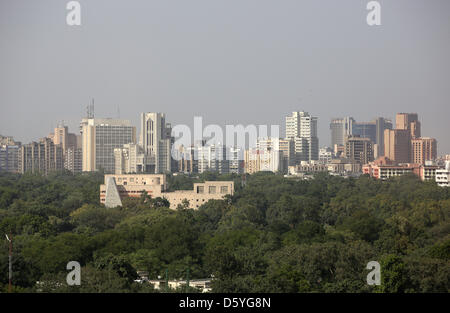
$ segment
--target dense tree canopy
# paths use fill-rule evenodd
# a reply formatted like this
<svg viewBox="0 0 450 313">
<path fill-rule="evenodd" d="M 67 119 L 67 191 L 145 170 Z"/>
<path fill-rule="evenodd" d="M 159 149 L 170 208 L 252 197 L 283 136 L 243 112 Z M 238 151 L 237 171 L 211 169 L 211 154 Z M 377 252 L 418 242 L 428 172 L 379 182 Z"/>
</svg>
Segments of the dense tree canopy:
<svg viewBox="0 0 450 313">
<path fill-rule="evenodd" d="M 186 278 L 188 269 L 191 279 L 213 277 L 213 292 L 449 292 L 450 285 L 450 190 L 408 175 L 383 182 L 364 176 L 347 179 L 321 174 L 308 181 L 267 173 L 242 176 L 229 174 L 206 173 L 195 176 L 168 175 L 170 190 L 191 189 L 194 183 L 206 180 L 234 180 L 236 193 L 221 200 L 211 200 L 196 210 L 187 209 L 187 203 L 180 205 L 177 210 L 170 210 L 168 201 L 163 198 L 151 198 L 145 194 L 140 198 L 124 199 L 122 207 L 108 209 L 99 204 L 99 186 L 104 180 L 100 173 L 78 174 L 60 173 L 47 176 L 0 174 L 0 232 L 11 234 L 13 238 L 13 280 L 15 292 L 155 292 L 151 285 L 135 283 L 136 271 L 147 271 L 151 280 L 167 275 L 172 279 Z M 71 287 L 66 284 L 66 263 L 77 260 L 82 266 L 82 285 Z M 373 259 L 381 264 L 382 286 L 368 286 L 366 264 Z M 0 290 L 6 290 L 8 281 L 8 247 L 5 239 L 0 252 Z"/>
</svg>

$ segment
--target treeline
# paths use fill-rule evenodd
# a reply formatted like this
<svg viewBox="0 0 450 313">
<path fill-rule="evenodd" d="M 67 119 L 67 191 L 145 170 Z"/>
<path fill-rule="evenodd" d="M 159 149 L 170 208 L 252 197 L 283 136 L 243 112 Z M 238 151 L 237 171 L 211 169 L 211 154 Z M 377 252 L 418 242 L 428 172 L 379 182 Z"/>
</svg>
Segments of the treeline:
<svg viewBox="0 0 450 313">
<path fill-rule="evenodd" d="M 450 288 L 450 189 L 437 187 L 434 182 L 422 182 L 414 176 L 405 176 L 382 182 L 366 176 L 345 179 L 322 174 L 309 181 L 298 180 L 271 173 L 260 173 L 246 176 L 206 173 L 193 177 L 182 175 L 168 177 L 171 189 L 191 189 L 194 182 L 209 180 L 234 180 L 236 193 L 221 200 L 212 200 L 195 210 L 170 210 L 166 199 L 150 199 L 147 195 L 134 199 L 125 199 L 122 207 L 107 209 L 99 204 L 99 187 L 104 177 L 98 173 L 74 175 L 62 173 L 48 176 L 0 174 L 0 233 L 13 234 L 13 282 L 15 292 L 156 292 L 149 284 L 134 283 L 137 271 L 148 271 L 150 279 L 164 278 L 166 270 L 170 279 L 186 279 L 188 269 L 191 279 L 213 277 L 213 292 L 448 292 Z M 82 265 L 81 286 L 69 287 L 66 283 L 66 263 L 77 260 Z M 382 286 L 368 286 L 366 264 L 372 260 L 381 262 Z M 0 289 L 6 292 L 8 283 L 8 249 L 6 238 L 0 253 Z"/>
</svg>

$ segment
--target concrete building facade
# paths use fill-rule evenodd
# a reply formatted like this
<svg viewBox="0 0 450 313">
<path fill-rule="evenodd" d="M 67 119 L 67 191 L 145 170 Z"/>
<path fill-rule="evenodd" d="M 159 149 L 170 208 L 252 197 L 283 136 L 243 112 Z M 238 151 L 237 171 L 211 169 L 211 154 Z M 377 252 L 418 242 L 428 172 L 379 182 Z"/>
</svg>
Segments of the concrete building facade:
<svg viewBox="0 0 450 313">
<path fill-rule="evenodd" d="M 40 142 L 34 142 L 21 146 L 18 155 L 18 164 L 19 172 L 23 174 L 27 172 L 36 173 L 41 173 L 45 175 L 53 171 L 62 171 L 64 167 L 63 154 L 61 145 L 55 145 L 51 139 L 47 137 L 40 139 Z"/>
<path fill-rule="evenodd" d="M 114 173 L 115 169 L 114 148 L 123 148 L 123 145 L 136 142 L 136 129 L 129 120 L 111 119 L 102 119 L 86 118 L 82 120 L 80 127 L 82 140 L 82 170 L 85 172 L 96 171 L 102 169 L 107 173 Z"/>
<path fill-rule="evenodd" d="M 409 163 L 410 161 L 411 139 L 409 130 L 397 129 L 392 130 L 386 129 L 384 135 L 384 155 L 391 160 L 400 163 Z"/>
<path fill-rule="evenodd" d="M 167 191 L 168 187 L 166 176 L 165 174 L 128 174 L 126 175 L 105 175 L 105 183 L 100 186 L 100 202 L 108 207 L 121 206 L 121 200 L 127 197 L 140 197 L 144 191 L 153 198 L 159 197 L 167 199 L 170 203 L 170 209 L 176 209 L 187 200 L 189 203 L 188 207 L 191 209 L 197 209 L 203 204 L 212 199 L 220 200 L 226 195 L 234 195 L 234 182 L 230 181 L 207 181 L 203 183 L 195 183 L 192 190 L 182 190 L 170 192 Z"/>
<path fill-rule="evenodd" d="M 361 164 L 366 164 L 374 160 L 373 142 L 368 138 L 364 138 L 357 136 L 349 136 L 346 138 L 344 154 L 346 158 L 353 160 Z"/>
<path fill-rule="evenodd" d="M 411 157 L 410 159 L 412 163 L 423 164 L 427 161 L 435 160 L 437 157 L 437 143 L 436 139 L 427 137 L 423 137 L 421 138 L 415 138 L 411 139 Z"/>
</svg>

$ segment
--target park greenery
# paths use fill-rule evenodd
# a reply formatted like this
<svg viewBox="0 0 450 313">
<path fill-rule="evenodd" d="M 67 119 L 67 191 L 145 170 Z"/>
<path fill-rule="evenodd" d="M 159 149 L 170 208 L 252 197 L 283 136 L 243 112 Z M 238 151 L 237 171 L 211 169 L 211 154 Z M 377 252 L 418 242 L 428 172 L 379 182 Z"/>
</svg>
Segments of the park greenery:
<svg viewBox="0 0 450 313">
<path fill-rule="evenodd" d="M 344 178 L 321 174 L 310 180 L 287 178 L 277 174 L 261 172 L 253 175 L 222 175 L 207 172 L 196 176 L 168 175 L 170 190 L 191 189 L 194 182 L 209 180 L 234 180 L 236 193 L 221 200 L 211 200 L 196 210 L 186 209 L 186 205 L 170 211 L 167 199 L 152 199 L 145 194 L 139 198 L 124 199 L 122 207 L 108 209 L 99 204 L 99 186 L 103 181 L 102 173 L 54 173 L 47 176 L 36 174 L 0 174 L 0 235 L 11 234 L 13 239 L 13 292 L 160 292 L 147 283 L 135 283 L 138 271 L 147 271 L 150 279 L 164 277 L 167 270 L 169 279 L 185 279 L 189 269 L 190 278 L 213 278 L 213 292 L 277 292 L 287 293 L 310 292 L 385 292 L 389 293 L 428 292 L 450 292 L 450 188 L 440 188 L 433 182 L 423 182 L 411 174 L 381 182 L 364 175 L 358 178 Z M 0 249 L 0 291 L 8 291 L 8 244 L 5 237 Z M 68 261 L 78 261 L 81 266 L 81 286 L 67 286 L 66 279 Z M 381 263 L 381 286 L 369 286 L 366 281 L 368 262 L 373 260 Z"/>
</svg>

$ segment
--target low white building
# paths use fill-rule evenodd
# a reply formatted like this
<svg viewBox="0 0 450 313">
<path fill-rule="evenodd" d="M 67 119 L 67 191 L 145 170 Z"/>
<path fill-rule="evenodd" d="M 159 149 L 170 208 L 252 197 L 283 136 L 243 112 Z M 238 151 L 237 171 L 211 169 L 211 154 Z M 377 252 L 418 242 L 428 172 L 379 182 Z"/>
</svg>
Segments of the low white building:
<svg viewBox="0 0 450 313">
<path fill-rule="evenodd" d="M 443 169 L 437 169 L 435 179 L 437 184 L 442 187 L 450 187 L 450 161 L 446 161 L 445 168 Z"/>
<path fill-rule="evenodd" d="M 189 286 L 198 289 L 204 293 L 209 292 L 211 292 L 211 279 L 194 279 L 189 281 Z M 184 280 L 169 280 L 168 282 L 169 288 L 174 289 L 175 289 L 186 286 L 188 281 Z M 164 280 L 148 280 L 149 283 L 153 285 L 155 289 L 162 290 L 166 288 L 166 281 Z"/>
</svg>

